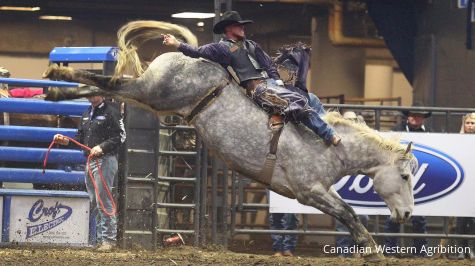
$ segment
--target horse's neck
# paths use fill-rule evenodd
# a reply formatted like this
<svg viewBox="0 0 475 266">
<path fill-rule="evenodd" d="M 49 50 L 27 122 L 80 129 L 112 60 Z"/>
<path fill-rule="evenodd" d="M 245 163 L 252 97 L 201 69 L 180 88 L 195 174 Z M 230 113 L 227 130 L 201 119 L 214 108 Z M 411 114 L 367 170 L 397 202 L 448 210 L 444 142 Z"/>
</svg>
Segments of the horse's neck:
<svg viewBox="0 0 475 266">
<path fill-rule="evenodd" d="M 391 152 L 380 147 L 378 143 L 364 136 L 355 129 L 348 126 L 338 125 L 334 128 L 342 137 L 341 149 L 337 149 L 337 151 L 345 162 L 346 174 L 355 174 L 355 172 L 365 170 L 369 168 L 384 164 L 390 160 Z"/>
</svg>

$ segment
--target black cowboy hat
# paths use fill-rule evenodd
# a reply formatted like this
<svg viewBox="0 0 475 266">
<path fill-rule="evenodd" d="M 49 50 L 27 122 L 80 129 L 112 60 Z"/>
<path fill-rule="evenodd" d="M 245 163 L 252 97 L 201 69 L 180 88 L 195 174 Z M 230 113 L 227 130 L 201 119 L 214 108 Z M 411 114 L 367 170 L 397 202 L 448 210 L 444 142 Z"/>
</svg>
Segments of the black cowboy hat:
<svg viewBox="0 0 475 266">
<path fill-rule="evenodd" d="M 253 23 L 253 21 L 251 20 L 242 20 L 241 16 L 240 15 L 237 11 L 226 11 L 221 17 L 221 21 L 220 21 L 214 25 L 213 32 L 216 34 L 222 34 L 227 26 L 236 24 L 243 25 Z"/>
<path fill-rule="evenodd" d="M 410 115 L 422 116 L 425 118 L 427 118 L 431 116 L 432 114 L 433 113 L 429 111 L 415 110 L 405 110 L 400 112 L 406 117 L 412 116 Z M 418 102 L 416 102 L 412 105 L 415 107 L 422 107 L 422 104 Z"/>
</svg>

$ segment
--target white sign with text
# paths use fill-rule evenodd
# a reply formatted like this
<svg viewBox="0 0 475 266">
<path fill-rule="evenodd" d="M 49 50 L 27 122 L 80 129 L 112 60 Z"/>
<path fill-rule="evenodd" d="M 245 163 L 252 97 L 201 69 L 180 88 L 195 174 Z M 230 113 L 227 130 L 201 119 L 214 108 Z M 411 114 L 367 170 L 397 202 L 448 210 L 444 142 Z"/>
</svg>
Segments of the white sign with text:
<svg viewBox="0 0 475 266">
<path fill-rule="evenodd" d="M 13 196 L 11 202 L 9 237 L 10 242 L 46 243 L 84 245 L 88 245 L 89 219 L 89 202 L 88 198 L 43 197 L 33 196 Z"/>
<path fill-rule="evenodd" d="M 414 141 L 413 152 L 419 162 L 419 169 L 413 181 L 415 204 L 413 215 L 436 216 L 452 216 L 475 217 L 475 205 L 471 204 L 475 199 L 475 166 L 473 152 L 475 148 L 475 135 L 463 134 L 419 133 L 402 133 L 386 132 L 382 135 L 389 137 L 395 134 L 401 137 L 401 141 L 405 142 Z M 363 175 L 343 177 L 335 183 L 334 187 L 346 202 L 353 206 L 357 214 L 380 215 L 389 215 L 390 211 L 380 197 L 374 192 L 371 179 Z M 294 200 L 270 192 L 270 213 L 322 213 L 313 207 L 303 205 Z"/>
</svg>

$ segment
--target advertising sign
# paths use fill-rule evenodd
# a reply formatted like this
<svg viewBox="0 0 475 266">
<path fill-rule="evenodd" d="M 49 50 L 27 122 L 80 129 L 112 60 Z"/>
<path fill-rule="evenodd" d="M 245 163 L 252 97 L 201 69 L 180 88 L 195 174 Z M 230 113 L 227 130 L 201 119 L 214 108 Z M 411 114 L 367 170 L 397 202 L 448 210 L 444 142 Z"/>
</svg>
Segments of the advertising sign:
<svg viewBox="0 0 475 266">
<path fill-rule="evenodd" d="M 384 133 L 385 137 L 395 134 L 400 136 L 403 142 L 414 141 L 413 152 L 419 162 L 419 168 L 413 179 L 413 190 L 415 202 L 414 215 L 435 216 L 460 216 L 475 217 L 475 206 L 465 203 L 475 201 L 475 194 L 472 190 L 475 186 L 475 167 L 471 154 L 475 146 L 475 135 L 427 133 Z M 342 198 L 353 207 L 358 214 L 381 215 L 390 215 L 389 210 L 384 202 L 373 189 L 372 179 L 364 175 L 344 176 L 333 185 Z M 270 192 L 270 212 L 293 213 L 322 213 L 314 208 L 300 204 L 296 201 Z"/>
<path fill-rule="evenodd" d="M 89 203 L 88 198 L 43 197 L 35 196 L 13 196 L 11 202 L 9 240 L 15 242 L 48 243 L 82 245 L 87 245 L 88 241 L 89 223 Z"/>
</svg>

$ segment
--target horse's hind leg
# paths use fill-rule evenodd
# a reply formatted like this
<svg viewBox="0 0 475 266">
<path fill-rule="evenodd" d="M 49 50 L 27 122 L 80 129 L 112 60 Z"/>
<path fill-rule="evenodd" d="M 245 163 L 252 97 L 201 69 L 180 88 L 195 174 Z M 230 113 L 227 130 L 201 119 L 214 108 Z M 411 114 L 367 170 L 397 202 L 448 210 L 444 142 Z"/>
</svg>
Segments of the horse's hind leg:
<svg viewBox="0 0 475 266">
<path fill-rule="evenodd" d="M 128 83 L 133 81 L 133 79 L 128 79 L 120 78 L 112 81 L 112 76 L 106 76 L 83 70 L 77 70 L 70 67 L 65 67 L 52 64 L 43 74 L 43 78 L 48 78 L 52 80 L 61 80 L 80 83 L 98 87 L 104 90 L 110 91 L 114 91 L 122 89 Z"/>
<path fill-rule="evenodd" d="M 327 191 L 322 185 L 318 184 L 313 186 L 311 190 L 307 193 L 302 193 L 298 198 L 300 202 L 317 208 L 323 212 L 334 217 L 344 224 L 348 228 L 351 235 L 357 245 L 364 248 L 363 256 L 368 260 L 376 261 L 384 258 L 383 254 L 379 252 L 375 242 L 367 230 L 360 221 L 358 217 L 349 205 L 348 205 L 340 198 Z"/>
<path fill-rule="evenodd" d="M 63 89 L 53 88 L 49 90 L 46 100 L 58 101 L 98 95 L 110 95 L 113 93 L 119 94 L 120 91 L 126 91 L 136 87 L 136 79 L 130 79 L 120 78 L 113 81 L 111 76 L 100 75 L 84 70 L 76 70 L 70 67 L 61 67 L 53 63 L 43 74 L 43 78 L 48 78 L 52 80 L 61 80 L 80 83 L 90 85 L 85 87 Z"/>
</svg>

